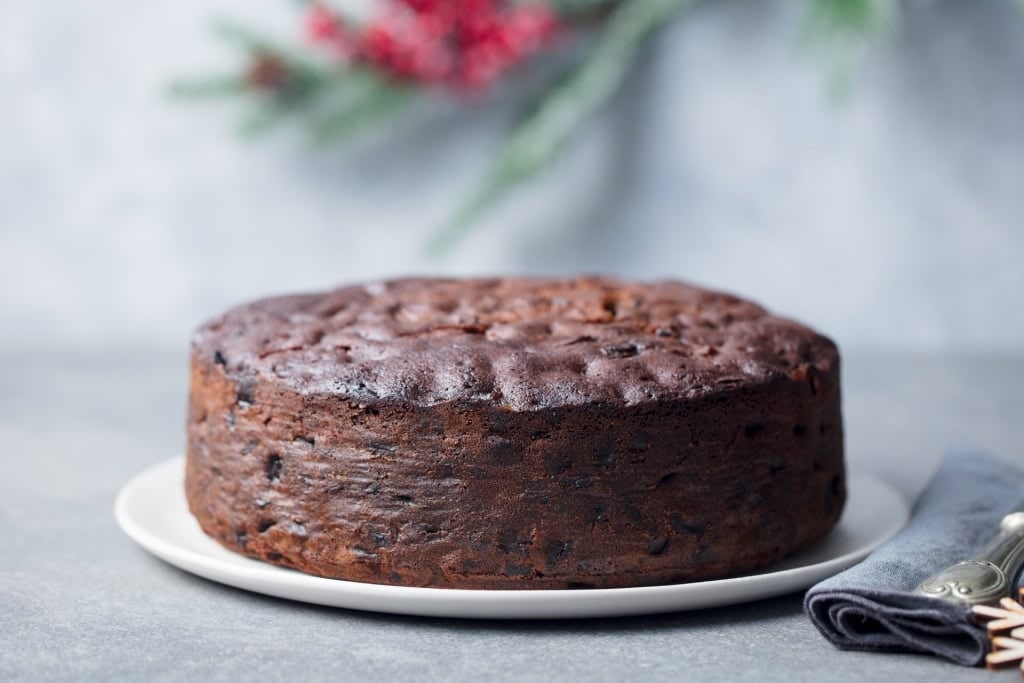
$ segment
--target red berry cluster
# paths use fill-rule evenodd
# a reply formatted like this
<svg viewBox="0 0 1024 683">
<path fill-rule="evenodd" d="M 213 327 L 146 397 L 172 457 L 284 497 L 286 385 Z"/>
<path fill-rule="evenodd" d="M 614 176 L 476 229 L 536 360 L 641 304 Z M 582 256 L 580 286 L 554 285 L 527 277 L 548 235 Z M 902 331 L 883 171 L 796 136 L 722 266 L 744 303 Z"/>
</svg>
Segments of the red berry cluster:
<svg viewBox="0 0 1024 683">
<path fill-rule="evenodd" d="M 491 84 L 506 70 L 545 46 L 559 27 L 558 18 L 549 6 L 537 0 L 514 2 L 498 0 L 384 0 L 381 15 L 362 27 L 343 20 L 322 4 L 314 4 L 307 17 L 307 33 L 312 41 L 329 49 L 336 57 L 366 62 L 400 79 L 432 84 L 441 83 L 463 90 L 478 90 Z"/>
</svg>

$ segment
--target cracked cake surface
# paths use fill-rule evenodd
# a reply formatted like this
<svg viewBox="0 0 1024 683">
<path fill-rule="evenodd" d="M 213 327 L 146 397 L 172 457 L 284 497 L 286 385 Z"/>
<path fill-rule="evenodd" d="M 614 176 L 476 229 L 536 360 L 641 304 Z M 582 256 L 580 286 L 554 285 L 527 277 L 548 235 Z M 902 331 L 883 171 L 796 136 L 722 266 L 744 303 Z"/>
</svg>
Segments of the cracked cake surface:
<svg viewBox="0 0 1024 683">
<path fill-rule="evenodd" d="M 645 585 L 719 577 L 763 567 L 823 536 L 837 521 L 845 498 L 837 349 L 829 339 L 740 298 L 672 281 L 637 283 L 600 277 L 570 278 L 404 279 L 268 299 L 237 307 L 202 326 L 193 337 L 186 488 L 191 510 L 207 533 L 237 552 L 323 576 L 401 585 L 476 588 L 553 588 Z"/>
</svg>

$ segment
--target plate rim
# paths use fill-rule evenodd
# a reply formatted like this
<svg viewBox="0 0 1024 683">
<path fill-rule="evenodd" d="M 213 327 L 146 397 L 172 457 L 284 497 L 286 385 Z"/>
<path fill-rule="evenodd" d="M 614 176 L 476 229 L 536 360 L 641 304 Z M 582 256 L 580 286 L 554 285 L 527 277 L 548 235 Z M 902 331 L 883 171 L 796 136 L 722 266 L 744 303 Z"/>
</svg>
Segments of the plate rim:
<svg viewBox="0 0 1024 683">
<path fill-rule="evenodd" d="M 225 585 L 280 598 L 333 607 L 392 614 L 454 618 L 497 619 L 558 619 L 595 618 L 676 612 L 748 602 L 799 591 L 858 562 L 899 532 L 909 520 L 910 508 L 902 494 L 888 482 L 871 473 L 848 468 L 847 487 L 853 493 L 866 486 L 881 492 L 893 508 L 889 525 L 870 540 L 845 553 L 817 562 L 776 570 L 769 569 L 741 576 L 686 583 L 633 587 L 590 589 L 461 589 L 398 586 L 358 582 L 314 576 L 238 555 L 234 560 L 249 560 L 253 566 L 222 559 L 170 540 L 138 520 L 132 509 L 133 496 L 155 480 L 172 496 L 175 488 L 184 504 L 184 487 L 170 483 L 179 481 L 184 472 L 184 456 L 179 455 L 150 465 L 128 480 L 119 490 L 114 503 L 114 516 L 120 529 L 144 550 L 179 569 Z M 195 522 L 195 532 L 206 537 Z"/>
</svg>

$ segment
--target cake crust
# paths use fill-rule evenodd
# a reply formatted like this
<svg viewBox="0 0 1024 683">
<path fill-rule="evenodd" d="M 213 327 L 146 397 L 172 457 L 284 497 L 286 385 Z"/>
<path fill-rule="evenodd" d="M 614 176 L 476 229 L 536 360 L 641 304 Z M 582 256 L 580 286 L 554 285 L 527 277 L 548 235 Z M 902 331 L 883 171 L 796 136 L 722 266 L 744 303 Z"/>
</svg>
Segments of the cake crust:
<svg viewBox="0 0 1024 683">
<path fill-rule="evenodd" d="M 308 295 L 273 298 L 241 306 L 202 326 L 193 337 L 186 488 L 190 508 L 205 532 L 236 552 L 322 576 L 396 585 L 471 588 L 557 588 L 649 585 L 714 578 L 761 568 L 819 539 L 835 524 L 845 501 L 838 351 L 827 338 L 739 298 L 671 281 L 642 284 L 595 277 L 570 279 L 398 280 Z"/>
</svg>

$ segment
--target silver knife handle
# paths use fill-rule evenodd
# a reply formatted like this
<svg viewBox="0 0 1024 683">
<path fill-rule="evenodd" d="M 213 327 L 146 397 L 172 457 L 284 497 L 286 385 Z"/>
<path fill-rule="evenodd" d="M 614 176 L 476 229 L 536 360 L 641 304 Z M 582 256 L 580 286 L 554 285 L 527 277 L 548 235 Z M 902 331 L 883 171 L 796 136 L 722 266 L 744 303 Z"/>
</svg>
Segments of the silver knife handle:
<svg viewBox="0 0 1024 683">
<path fill-rule="evenodd" d="M 1000 526 L 1000 533 L 976 556 L 947 568 L 924 580 L 914 591 L 920 594 L 966 604 L 993 604 L 1003 597 L 1010 596 L 1014 588 L 1013 581 L 1024 565 L 1024 512 L 1015 512 L 1004 517 Z"/>
</svg>

